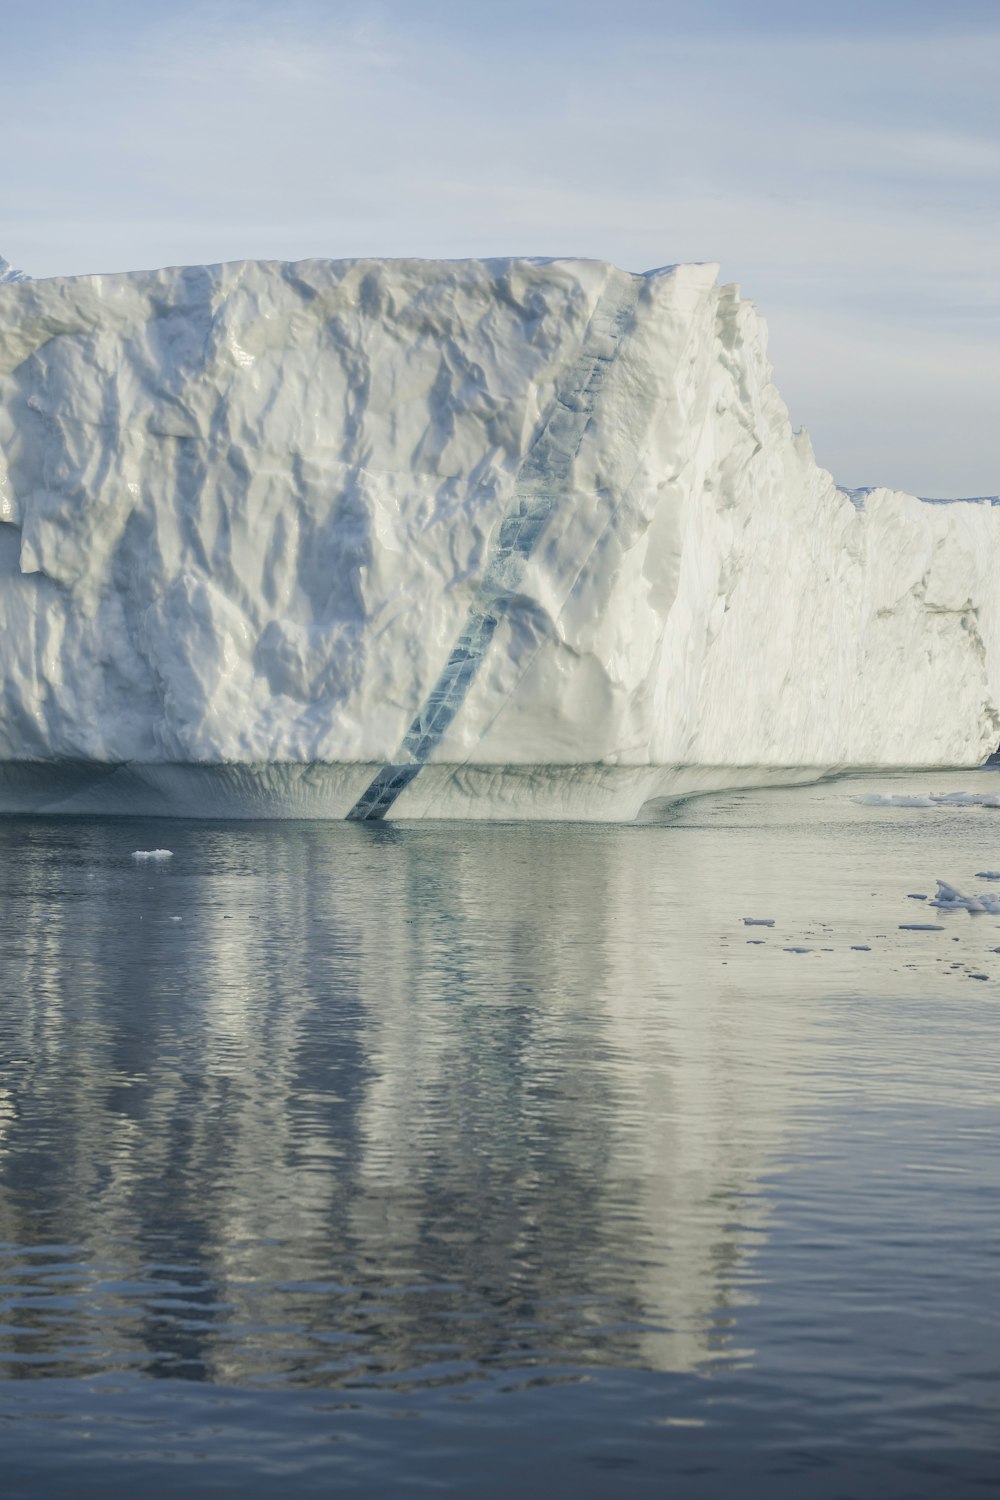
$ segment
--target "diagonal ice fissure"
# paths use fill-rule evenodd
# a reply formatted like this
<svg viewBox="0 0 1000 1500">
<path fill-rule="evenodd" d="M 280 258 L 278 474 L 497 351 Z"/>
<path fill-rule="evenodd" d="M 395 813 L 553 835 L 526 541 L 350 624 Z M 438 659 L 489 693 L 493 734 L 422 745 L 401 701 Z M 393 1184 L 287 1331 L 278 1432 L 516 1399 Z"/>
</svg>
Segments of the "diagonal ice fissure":
<svg viewBox="0 0 1000 1500">
<path fill-rule="evenodd" d="M 546 524 L 571 485 L 573 465 L 610 368 L 632 320 L 638 280 L 630 276 L 615 279 L 603 293 L 591 319 L 577 357 L 557 393 L 545 421 L 524 458 L 515 480 L 513 506 L 501 523 L 473 604 L 445 665 L 403 739 L 400 757 L 381 769 L 347 815 L 349 821 L 381 820 L 430 758 L 462 706 L 486 656 L 501 616 L 521 584 L 527 562 Z"/>
</svg>

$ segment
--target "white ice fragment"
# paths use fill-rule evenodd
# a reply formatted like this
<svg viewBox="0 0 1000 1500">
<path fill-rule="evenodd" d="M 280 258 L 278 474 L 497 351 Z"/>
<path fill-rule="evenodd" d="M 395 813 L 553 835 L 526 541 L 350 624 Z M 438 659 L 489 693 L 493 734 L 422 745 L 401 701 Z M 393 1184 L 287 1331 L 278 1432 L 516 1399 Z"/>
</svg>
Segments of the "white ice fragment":
<svg viewBox="0 0 1000 1500">
<path fill-rule="evenodd" d="M 775 919 L 767 919 L 748 917 L 742 919 L 746 926 L 754 926 L 773 927 L 775 924 Z"/>
<path fill-rule="evenodd" d="M 929 795 L 921 794 L 912 795 L 900 794 L 882 794 L 873 792 L 862 795 L 858 800 L 860 804 L 870 806 L 904 808 L 928 808 L 935 805 L 935 799 Z"/>
<path fill-rule="evenodd" d="M 884 794 L 869 792 L 858 798 L 860 805 L 901 808 L 964 807 L 1000 808 L 1000 794 L 967 792 L 912 794 Z M 985 877 L 1000 879 L 1000 874 Z"/>
<path fill-rule="evenodd" d="M 132 853 L 132 859 L 139 862 L 146 861 L 164 861 L 173 857 L 173 851 L 166 849 L 156 849 L 152 850 L 137 850 Z"/>
<path fill-rule="evenodd" d="M 947 911 L 965 910 L 971 914 L 980 914 L 984 913 L 1000 915 L 1000 895 L 986 894 L 981 896 L 967 895 L 948 883 L 938 879 L 935 899 L 929 905 Z"/>
</svg>

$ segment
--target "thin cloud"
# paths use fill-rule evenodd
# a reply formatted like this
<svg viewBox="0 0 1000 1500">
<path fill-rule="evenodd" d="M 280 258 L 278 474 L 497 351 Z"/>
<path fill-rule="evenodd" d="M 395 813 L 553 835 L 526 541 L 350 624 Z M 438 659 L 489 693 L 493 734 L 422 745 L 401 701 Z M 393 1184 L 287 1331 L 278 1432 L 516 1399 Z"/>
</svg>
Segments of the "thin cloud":
<svg viewBox="0 0 1000 1500">
<path fill-rule="evenodd" d="M 994 80 L 1000 71 L 1000 15 L 995 6 L 957 5 L 946 27 L 939 7 L 865 3 L 816 14 L 811 6 L 620 2 L 613 10 L 583 0 L 484 7 L 461 4 L 169 4 L 153 9 L 96 0 L 88 6 L 21 7 L 8 28 L 4 110 L 14 137 L 5 155 L 0 251 L 37 275 L 238 258 L 416 254 L 586 254 L 638 269 L 680 259 L 716 260 L 769 317 L 780 389 L 815 435 L 820 458 L 848 483 L 878 478 L 944 492 L 950 463 L 957 488 L 1000 489 L 991 425 L 966 422 L 1000 374 L 1000 129 Z M 904 415 L 921 402 L 912 371 L 929 381 L 941 421 L 910 432 Z M 911 350 L 905 368 L 877 356 L 887 342 Z"/>
</svg>

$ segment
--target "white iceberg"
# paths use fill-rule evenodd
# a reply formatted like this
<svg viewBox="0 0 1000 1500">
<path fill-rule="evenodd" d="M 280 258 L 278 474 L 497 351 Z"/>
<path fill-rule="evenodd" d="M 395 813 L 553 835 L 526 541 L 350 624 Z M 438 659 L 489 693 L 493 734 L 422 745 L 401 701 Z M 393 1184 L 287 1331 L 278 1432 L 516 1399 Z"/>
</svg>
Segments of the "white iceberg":
<svg viewBox="0 0 1000 1500">
<path fill-rule="evenodd" d="M 312 815 L 633 817 L 648 798 L 850 768 L 976 766 L 1000 741 L 1000 511 L 988 501 L 939 506 L 888 489 L 842 494 L 797 433 L 772 382 L 761 319 L 709 266 L 682 266 L 635 276 L 592 261 L 246 263 L 0 285 L 0 804 Z"/>
</svg>

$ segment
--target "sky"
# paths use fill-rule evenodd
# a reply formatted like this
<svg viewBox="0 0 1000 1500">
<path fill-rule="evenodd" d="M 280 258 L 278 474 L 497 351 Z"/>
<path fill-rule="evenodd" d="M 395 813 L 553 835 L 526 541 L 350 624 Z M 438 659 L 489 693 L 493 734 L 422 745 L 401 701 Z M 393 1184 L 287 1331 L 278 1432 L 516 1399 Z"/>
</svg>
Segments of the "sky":
<svg viewBox="0 0 1000 1500">
<path fill-rule="evenodd" d="M 248 258 L 553 255 L 598 256 L 635 271 L 686 260 L 716 261 L 767 319 L 775 378 L 795 425 L 808 427 L 819 460 L 845 485 L 886 484 L 929 496 L 997 494 L 1000 478 L 1000 0 L 838 0 L 369 0 L 0 0 L 4 130 L 0 150 L 0 253 L 35 277 Z"/>
</svg>

